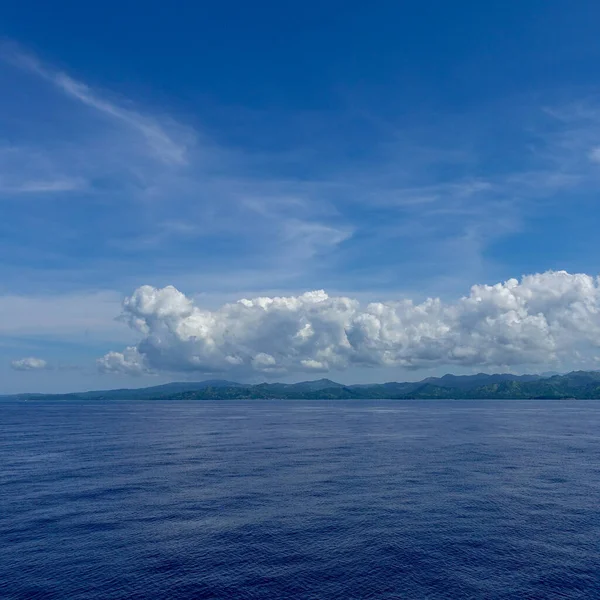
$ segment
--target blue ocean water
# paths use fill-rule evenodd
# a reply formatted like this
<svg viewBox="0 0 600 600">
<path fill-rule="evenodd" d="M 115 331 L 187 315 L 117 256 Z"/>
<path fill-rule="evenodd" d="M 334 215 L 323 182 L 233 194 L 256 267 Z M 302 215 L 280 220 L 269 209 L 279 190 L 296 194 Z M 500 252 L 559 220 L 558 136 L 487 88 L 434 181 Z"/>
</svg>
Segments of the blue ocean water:
<svg viewBox="0 0 600 600">
<path fill-rule="evenodd" d="M 600 599 L 600 401 L 484 402 L 431 401 L 225 402 L 120 402 L 116 403 L 14 402 L 0 404 L 0 597 L 13 600 L 212 599 L 521 599 Z"/>
</svg>

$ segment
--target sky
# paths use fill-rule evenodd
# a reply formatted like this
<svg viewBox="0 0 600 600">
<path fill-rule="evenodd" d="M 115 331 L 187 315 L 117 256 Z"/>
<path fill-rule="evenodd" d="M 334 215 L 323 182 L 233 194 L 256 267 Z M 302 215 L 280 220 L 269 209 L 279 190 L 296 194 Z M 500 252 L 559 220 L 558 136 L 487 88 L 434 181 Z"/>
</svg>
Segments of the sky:
<svg viewBox="0 0 600 600">
<path fill-rule="evenodd" d="M 166 3 L 117 2 L 24 2 L 0 4 L 0 393 L 45 392 L 152 385 L 168 381 L 219 378 L 249 381 L 331 378 L 348 383 L 418 379 L 448 372 L 537 372 L 600 368 L 600 290 L 597 261 L 600 251 L 598 192 L 600 180 L 600 43 L 597 33 L 600 5 L 591 1 L 452 2 L 381 1 Z"/>
</svg>

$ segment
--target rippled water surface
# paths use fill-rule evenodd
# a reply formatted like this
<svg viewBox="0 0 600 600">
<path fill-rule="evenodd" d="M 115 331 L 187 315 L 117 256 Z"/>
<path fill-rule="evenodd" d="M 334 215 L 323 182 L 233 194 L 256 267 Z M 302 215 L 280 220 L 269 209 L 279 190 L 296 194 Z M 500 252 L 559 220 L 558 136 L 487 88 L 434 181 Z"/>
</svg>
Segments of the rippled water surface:
<svg viewBox="0 0 600 600">
<path fill-rule="evenodd" d="M 600 401 L 501 402 L 248 402 L 0 403 L 0 596 L 4 599 L 270 599 L 465 598 L 492 599 L 600 598 Z"/>
</svg>

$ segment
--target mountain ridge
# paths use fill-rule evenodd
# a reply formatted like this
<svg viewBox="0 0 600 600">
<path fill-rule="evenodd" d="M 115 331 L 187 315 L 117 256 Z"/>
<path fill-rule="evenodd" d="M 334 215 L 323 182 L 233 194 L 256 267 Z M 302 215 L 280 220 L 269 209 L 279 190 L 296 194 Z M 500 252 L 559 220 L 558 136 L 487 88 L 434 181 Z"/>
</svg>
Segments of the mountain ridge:
<svg viewBox="0 0 600 600">
<path fill-rule="evenodd" d="M 197 382 L 173 382 L 144 388 L 100 390 L 62 394 L 21 394 L 0 396 L 1 399 L 40 400 L 196 400 L 257 399 L 471 399 L 505 399 L 600 398 L 600 371 L 573 371 L 562 375 L 514 375 L 505 373 L 491 374 L 460 375 L 446 374 L 440 377 L 429 377 L 416 382 L 388 382 L 377 384 L 354 384 L 346 385 L 327 379 L 289 383 L 275 382 L 271 383 L 247 384 L 224 380 L 208 380 Z"/>
</svg>

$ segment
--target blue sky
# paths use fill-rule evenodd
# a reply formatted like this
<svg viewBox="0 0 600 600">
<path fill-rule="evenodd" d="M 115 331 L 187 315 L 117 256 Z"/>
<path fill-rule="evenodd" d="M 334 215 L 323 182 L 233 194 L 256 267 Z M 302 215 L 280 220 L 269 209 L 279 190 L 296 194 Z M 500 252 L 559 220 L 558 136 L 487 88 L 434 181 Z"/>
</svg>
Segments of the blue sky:
<svg viewBox="0 0 600 600">
<path fill-rule="evenodd" d="M 398 354 L 366 354 L 352 340 L 374 347 L 375 341 L 348 332 L 374 310 L 359 308 L 340 326 L 352 344 L 352 357 L 333 349 L 331 320 L 321 331 L 312 320 L 313 308 L 284 308 L 300 329 L 309 324 L 319 342 L 291 357 L 271 338 L 286 329 L 223 309 L 225 303 L 258 296 L 295 297 L 316 289 L 361 303 L 437 298 L 452 307 L 477 284 L 494 284 L 529 274 L 561 270 L 596 277 L 600 244 L 597 193 L 600 176 L 600 45 L 597 34 L 600 6 L 592 2 L 324 2 L 189 3 L 180 7 L 161 2 L 77 2 L 7 2 L 0 6 L 0 231 L 3 259 L 0 264 L 0 365 L 4 392 L 149 385 L 161 381 L 217 375 L 242 379 L 306 379 L 318 372 L 345 381 L 415 379 L 432 373 L 589 367 L 597 357 L 587 337 L 575 351 L 556 330 L 565 320 L 546 305 L 526 318 L 544 313 L 549 337 L 536 355 L 478 350 L 476 359 L 455 358 L 472 342 L 443 341 L 453 348 L 434 359 L 410 346 L 420 333 Z M 191 344 L 205 333 L 181 334 L 181 323 L 133 310 L 120 317 L 122 300 L 141 286 L 177 287 L 213 325 L 210 344 L 219 346 L 220 360 Z M 588 331 L 596 328 L 597 289 L 564 307 L 577 315 L 585 305 Z M 248 317 L 255 330 L 234 348 L 224 332 Z M 125 347 L 136 348 L 135 367 L 126 358 Z M 455 331 L 455 315 L 441 321 Z M 385 325 L 388 338 L 398 335 L 391 325 Z M 103 360 L 112 351 L 125 359 Z M 148 321 L 141 330 L 131 317 Z M 407 315 L 399 328 L 409 331 Z"/>
</svg>

